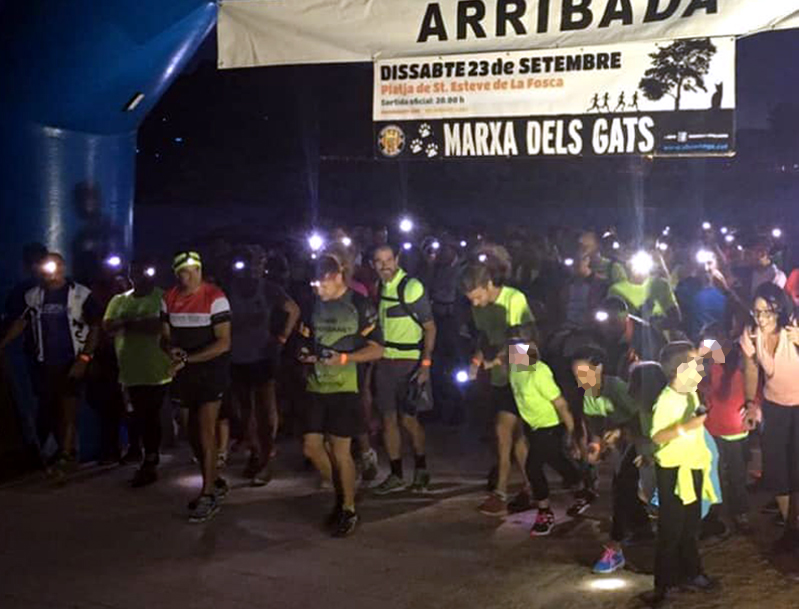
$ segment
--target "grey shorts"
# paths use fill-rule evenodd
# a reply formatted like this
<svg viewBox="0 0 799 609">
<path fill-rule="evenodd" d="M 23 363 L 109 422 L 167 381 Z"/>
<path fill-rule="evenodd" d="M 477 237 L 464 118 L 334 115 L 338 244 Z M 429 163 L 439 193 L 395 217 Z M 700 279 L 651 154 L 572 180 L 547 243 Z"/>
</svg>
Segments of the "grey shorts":
<svg viewBox="0 0 799 609">
<path fill-rule="evenodd" d="M 382 415 L 390 415 L 394 413 L 416 415 L 413 409 L 408 407 L 406 400 L 410 379 L 420 363 L 415 360 L 393 360 L 383 359 L 376 363 L 374 374 L 374 384 L 376 389 L 375 404 Z"/>
</svg>

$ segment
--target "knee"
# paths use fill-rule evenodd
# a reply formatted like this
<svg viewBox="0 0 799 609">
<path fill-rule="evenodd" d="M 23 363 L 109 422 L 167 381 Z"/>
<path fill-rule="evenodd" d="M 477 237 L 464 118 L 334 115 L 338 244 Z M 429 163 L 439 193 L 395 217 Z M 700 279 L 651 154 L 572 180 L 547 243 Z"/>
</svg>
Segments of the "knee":
<svg viewBox="0 0 799 609">
<path fill-rule="evenodd" d="M 303 453 L 306 458 L 313 461 L 317 459 L 324 450 L 323 446 L 321 442 L 314 439 L 306 439 L 303 444 Z"/>
</svg>

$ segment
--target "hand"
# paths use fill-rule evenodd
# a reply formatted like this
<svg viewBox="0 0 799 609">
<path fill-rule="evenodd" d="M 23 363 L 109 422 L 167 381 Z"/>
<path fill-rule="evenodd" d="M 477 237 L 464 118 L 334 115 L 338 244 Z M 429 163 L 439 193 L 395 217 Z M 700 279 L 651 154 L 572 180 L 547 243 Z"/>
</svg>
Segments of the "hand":
<svg viewBox="0 0 799 609">
<path fill-rule="evenodd" d="M 731 291 L 728 283 L 725 277 L 718 268 L 712 268 L 710 271 L 710 275 L 713 282 L 719 289 L 725 292 Z"/>
<path fill-rule="evenodd" d="M 707 415 L 703 414 L 694 417 L 684 424 L 683 423 L 683 428 L 687 431 L 689 431 L 700 428 L 704 425 Z"/>
<path fill-rule="evenodd" d="M 468 373 L 470 381 L 475 381 L 478 376 L 480 365 L 473 362 L 470 365 Z"/>
<path fill-rule="evenodd" d="M 318 361 L 320 364 L 333 367 L 342 366 L 345 364 L 342 361 L 342 354 L 338 353 L 334 353 L 329 356 L 324 358 L 320 358 Z"/>
<path fill-rule="evenodd" d="M 492 360 L 487 362 L 485 360 L 483 363 L 483 367 L 485 370 L 489 370 L 495 367 L 502 366 L 503 363 L 502 360 L 498 357 Z"/>
<path fill-rule="evenodd" d="M 300 354 L 297 359 L 303 364 L 315 364 L 319 361 L 317 357 L 313 355 Z"/>
<path fill-rule="evenodd" d="M 586 460 L 589 464 L 593 465 L 597 464 L 600 460 L 601 454 L 602 453 L 600 444 L 596 442 L 591 442 L 588 446 L 586 456 Z"/>
<path fill-rule="evenodd" d="M 744 423 L 748 431 L 755 430 L 760 419 L 760 415 L 759 408 L 753 403 L 749 403 L 743 410 L 742 414 Z"/>
<path fill-rule="evenodd" d="M 794 325 L 790 325 L 785 327 L 787 334 L 789 339 L 794 345 L 799 346 L 799 327 Z"/>
<path fill-rule="evenodd" d="M 188 357 L 188 355 L 186 351 L 180 348 L 175 347 L 170 349 L 169 354 L 171 359 L 174 364 L 179 362 L 185 364 Z"/>
<path fill-rule="evenodd" d="M 621 438 L 622 433 L 620 429 L 615 429 L 607 431 L 603 434 L 602 441 L 603 443 L 609 446 L 615 446 Z"/>
<path fill-rule="evenodd" d="M 431 376 L 431 368 L 428 366 L 421 366 L 418 370 L 416 374 L 416 381 L 419 385 L 423 385 L 429 381 Z"/>
<path fill-rule="evenodd" d="M 175 377 L 179 371 L 185 367 L 185 363 L 181 360 L 176 360 L 178 361 L 173 361 L 170 365 L 168 369 L 168 373 L 171 378 Z"/>
<path fill-rule="evenodd" d="M 75 361 L 70 369 L 68 376 L 72 379 L 79 380 L 83 379 L 86 373 L 88 362 L 79 359 Z"/>
</svg>

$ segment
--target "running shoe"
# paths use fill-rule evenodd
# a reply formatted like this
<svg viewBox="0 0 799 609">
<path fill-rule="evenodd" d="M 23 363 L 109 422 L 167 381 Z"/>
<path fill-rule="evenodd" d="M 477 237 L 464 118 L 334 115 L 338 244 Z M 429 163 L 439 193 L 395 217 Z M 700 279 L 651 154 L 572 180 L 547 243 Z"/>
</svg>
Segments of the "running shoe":
<svg viewBox="0 0 799 609">
<path fill-rule="evenodd" d="M 191 511 L 189 518 L 189 523 L 202 523 L 207 521 L 214 517 L 218 512 L 220 508 L 219 504 L 214 495 L 203 495 L 198 498 L 194 507 Z"/>
<path fill-rule="evenodd" d="M 681 589 L 690 592 L 714 592 L 718 587 L 718 583 L 704 574 L 701 574 L 680 586 Z"/>
<path fill-rule="evenodd" d="M 427 490 L 429 486 L 431 479 L 429 472 L 425 470 L 416 470 L 414 474 L 414 478 L 412 483 L 409 489 L 414 492 L 423 492 Z"/>
<path fill-rule="evenodd" d="M 625 565 L 625 558 L 621 549 L 617 550 L 606 546 L 600 558 L 593 566 L 593 573 L 598 574 L 610 574 L 624 567 Z"/>
<path fill-rule="evenodd" d="M 590 506 L 596 498 L 596 496 L 592 491 L 584 490 L 575 494 L 575 502 L 567 510 L 567 515 L 572 518 L 576 517 L 584 513 Z"/>
<path fill-rule="evenodd" d="M 506 498 L 496 492 L 492 492 L 478 508 L 479 512 L 487 516 L 496 517 L 502 517 L 508 515 L 508 510 Z"/>
<path fill-rule="evenodd" d="M 390 474 L 383 482 L 373 489 L 373 493 L 377 495 L 386 495 L 392 493 L 404 491 L 407 487 L 405 481 L 394 474 Z"/>
<path fill-rule="evenodd" d="M 335 529 L 332 533 L 333 537 L 341 538 L 349 536 L 354 532 L 359 521 L 359 517 L 356 512 L 348 510 L 342 510 L 337 524 Z"/>
<path fill-rule="evenodd" d="M 547 508 L 541 509 L 539 507 L 535 521 L 530 531 L 530 535 L 533 537 L 549 535 L 554 528 L 555 522 L 555 516 L 551 509 Z"/>
<path fill-rule="evenodd" d="M 216 500 L 220 502 L 226 498 L 229 493 L 230 489 L 228 484 L 224 478 L 218 477 L 214 484 L 214 496 Z"/>
<path fill-rule="evenodd" d="M 256 471 L 256 473 L 250 477 L 250 487 L 263 487 L 267 485 L 272 479 L 272 471 L 270 466 L 266 466 L 262 471 Z"/>
<path fill-rule="evenodd" d="M 512 500 L 508 502 L 507 508 L 509 513 L 517 513 L 529 510 L 533 507 L 533 503 L 530 491 L 525 489 L 519 492 Z"/>
<path fill-rule="evenodd" d="M 256 454 L 251 453 L 248 459 L 248 461 L 243 473 L 243 478 L 252 478 L 258 474 L 261 468 L 260 460 Z"/>
<path fill-rule="evenodd" d="M 370 449 L 362 454 L 362 472 L 361 477 L 362 481 L 369 482 L 375 480 L 378 474 L 378 457 L 376 452 L 374 449 Z"/>
</svg>

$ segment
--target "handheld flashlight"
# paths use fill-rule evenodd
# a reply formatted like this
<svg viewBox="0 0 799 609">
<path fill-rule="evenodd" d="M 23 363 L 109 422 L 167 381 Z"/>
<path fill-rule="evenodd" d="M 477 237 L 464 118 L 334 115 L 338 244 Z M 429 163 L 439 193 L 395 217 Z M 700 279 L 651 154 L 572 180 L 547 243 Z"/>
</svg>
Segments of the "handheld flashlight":
<svg viewBox="0 0 799 609">
<path fill-rule="evenodd" d="M 663 252 L 667 251 L 669 247 L 667 243 L 663 242 L 658 242 L 657 245 L 657 249 Z"/>
<path fill-rule="evenodd" d="M 595 313 L 595 319 L 597 322 L 604 323 L 608 321 L 609 319 L 609 315 L 608 311 L 600 310 Z"/>
<path fill-rule="evenodd" d="M 350 247 L 352 243 L 351 237 L 345 236 L 341 238 L 341 243 L 346 247 Z"/>
<path fill-rule="evenodd" d="M 461 369 L 456 372 L 454 376 L 457 383 L 461 384 L 465 384 L 469 382 L 469 371 Z"/>
<path fill-rule="evenodd" d="M 726 226 L 720 228 L 720 233 L 723 235 L 727 235 L 729 231 L 727 227 Z"/>
<path fill-rule="evenodd" d="M 467 243 L 465 240 L 461 240 L 460 243 L 460 247 L 465 248 L 466 248 L 468 244 Z"/>
<path fill-rule="evenodd" d="M 324 245 L 324 240 L 322 236 L 318 233 L 314 232 L 308 238 L 308 244 L 310 248 L 314 253 L 322 249 Z"/>
<path fill-rule="evenodd" d="M 707 221 L 706 221 L 702 223 L 702 229 L 706 231 L 710 230 L 712 227 L 711 223 Z"/>
<path fill-rule="evenodd" d="M 772 236 L 776 239 L 778 239 L 782 237 L 782 230 L 779 228 L 774 228 L 772 231 Z"/>
<path fill-rule="evenodd" d="M 564 265 L 568 267 L 572 267 L 574 264 L 574 259 L 572 258 L 566 258 L 564 261 Z"/>
<path fill-rule="evenodd" d="M 727 234 L 725 237 L 725 242 L 728 243 L 732 243 L 736 240 L 735 239 L 734 235 L 730 234 Z"/>
<path fill-rule="evenodd" d="M 440 243 L 438 240 L 434 240 L 431 244 L 432 249 L 437 250 L 441 249 L 440 248 Z"/>
<path fill-rule="evenodd" d="M 614 241 L 612 244 L 612 249 L 615 250 L 619 250 L 620 248 L 621 247 L 619 242 L 618 241 Z"/>
<path fill-rule="evenodd" d="M 149 266 L 151 267 L 147 267 L 144 271 L 144 275 L 151 278 L 155 277 L 156 273 L 156 271 L 155 267 Z"/>
<path fill-rule="evenodd" d="M 116 268 L 120 266 L 122 262 L 121 257 L 117 255 L 111 255 L 106 258 L 105 262 L 108 267 Z"/>
<path fill-rule="evenodd" d="M 479 262 L 483 263 L 486 262 L 487 258 L 487 255 L 485 254 L 480 254 L 478 257 Z"/>
<path fill-rule="evenodd" d="M 408 251 L 412 249 L 412 244 L 409 242 L 405 242 L 403 245 L 403 249 L 406 251 Z"/>
<path fill-rule="evenodd" d="M 654 266 L 654 261 L 651 255 L 647 252 L 642 250 L 636 253 L 631 259 L 630 263 L 634 274 L 639 275 L 648 275 L 652 270 Z"/>
<path fill-rule="evenodd" d="M 409 233 L 413 231 L 414 225 L 412 221 L 408 218 L 401 218 L 399 225 L 400 231 L 404 233 Z"/>
<path fill-rule="evenodd" d="M 246 265 L 244 261 L 240 260 L 236 260 L 233 265 L 234 270 L 239 271 L 241 271 L 245 269 Z"/>
<path fill-rule="evenodd" d="M 668 236 L 670 233 L 670 226 L 667 226 L 663 229 L 662 234 L 664 236 Z"/>
</svg>

